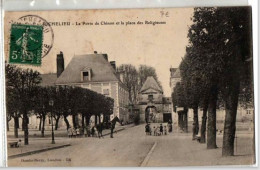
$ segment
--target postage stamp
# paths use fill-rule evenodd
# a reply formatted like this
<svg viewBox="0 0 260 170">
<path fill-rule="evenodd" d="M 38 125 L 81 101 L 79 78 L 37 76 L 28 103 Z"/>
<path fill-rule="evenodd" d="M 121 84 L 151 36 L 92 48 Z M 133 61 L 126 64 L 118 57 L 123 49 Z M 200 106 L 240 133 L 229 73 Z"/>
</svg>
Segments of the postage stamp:
<svg viewBox="0 0 260 170">
<path fill-rule="evenodd" d="M 42 44 L 43 36 L 43 27 L 38 25 L 23 25 L 13 24 L 11 27 L 10 51 L 9 57 L 9 61 L 10 63 L 23 64 L 40 65 L 41 64 L 42 48 L 43 42 Z"/>
<path fill-rule="evenodd" d="M 54 40 L 54 33 L 52 28 L 48 21 L 41 17 L 37 15 L 26 15 L 19 18 L 19 19 L 13 22 L 14 24 L 27 25 L 37 25 L 42 26 L 43 30 L 42 41 L 42 53 L 41 57 L 43 58 L 48 55 L 51 50 L 53 46 Z"/>
</svg>

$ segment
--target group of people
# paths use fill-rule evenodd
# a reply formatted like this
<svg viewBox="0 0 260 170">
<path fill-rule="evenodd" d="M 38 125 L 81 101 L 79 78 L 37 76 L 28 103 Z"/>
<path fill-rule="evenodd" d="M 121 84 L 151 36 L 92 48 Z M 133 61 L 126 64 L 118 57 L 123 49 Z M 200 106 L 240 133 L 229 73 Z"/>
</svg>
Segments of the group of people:
<svg viewBox="0 0 260 170">
<path fill-rule="evenodd" d="M 79 128 L 69 127 L 68 132 L 68 137 L 71 138 L 83 137 L 83 135 L 86 137 L 103 137 L 102 132 L 103 131 L 99 129 L 103 127 L 94 126 L 90 127 L 92 126 L 87 126 L 83 132 L 83 128 Z"/>
<path fill-rule="evenodd" d="M 167 125 L 163 126 L 162 123 L 158 126 L 154 126 L 152 129 L 150 123 L 147 123 L 145 127 L 146 136 L 147 135 L 152 135 L 156 136 L 167 135 L 168 133 L 169 131 L 169 133 L 172 132 L 172 123 L 169 121 Z"/>
</svg>

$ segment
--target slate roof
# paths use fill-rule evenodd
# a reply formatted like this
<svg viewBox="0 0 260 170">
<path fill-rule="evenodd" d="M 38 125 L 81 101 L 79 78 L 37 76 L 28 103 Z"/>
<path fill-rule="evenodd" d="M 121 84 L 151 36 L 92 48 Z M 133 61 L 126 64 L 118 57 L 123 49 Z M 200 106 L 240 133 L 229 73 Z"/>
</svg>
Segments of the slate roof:
<svg viewBox="0 0 260 170">
<path fill-rule="evenodd" d="M 40 86 L 55 86 L 55 82 L 57 79 L 57 74 L 55 73 L 51 73 L 47 74 L 42 74 L 40 75 L 42 79 L 42 83 L 41 81 Z"/>
<path fill-rule="evenodd" d="M 148 77 L 147 78 L 140 91 L 140 93 L 141 93 L 150 89 L 152 89 L 160 92 L 163 93 L 162 89 L 160 87 L 154 78 L 155 77 L 150 76 Z"/>
<path fill-rule="evenodd" d="M 104 55 L 100 54 L 90 54 L 86 55 L 80 55 L 74 56 L 70 62 L 62 73 L 56 81 L 55 84 L 61 84 L 78 83 L 82 83 L 81 78 L 81 71 L 86 67 L 91 69 L 91 81 L 87 81 L 90 82 L 96 82 L 115 81 L 119 81 L 116 75 L 115 71 L 108 61 L 104 58 Z"/>
<path fill-rule="evenodd" d="M 181 78 L 180 71 L 180 70 L 181 69 L 177 68 L 172 77 L 173 78 Z"/>
</svg>

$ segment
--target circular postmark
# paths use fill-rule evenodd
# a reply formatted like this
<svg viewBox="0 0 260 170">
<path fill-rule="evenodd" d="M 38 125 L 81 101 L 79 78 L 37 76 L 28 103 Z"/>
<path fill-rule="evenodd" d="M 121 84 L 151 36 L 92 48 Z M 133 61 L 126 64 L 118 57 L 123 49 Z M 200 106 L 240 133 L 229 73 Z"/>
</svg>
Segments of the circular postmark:
<svg viewBox="0 0 260 170">
<path fill-rule="evenodd" d="M 46 56 L 49 53 L 53 46 L 54 39 L 54 35 L 53 30 L 49 23 L 46 20 L 39 16 L 35 15 L 27 15 L 19 18 L 16 23 L 18 24 L 31 25 L 38 25 L 43 27 L 42 50 L 42 58 Z"/>
</svg>

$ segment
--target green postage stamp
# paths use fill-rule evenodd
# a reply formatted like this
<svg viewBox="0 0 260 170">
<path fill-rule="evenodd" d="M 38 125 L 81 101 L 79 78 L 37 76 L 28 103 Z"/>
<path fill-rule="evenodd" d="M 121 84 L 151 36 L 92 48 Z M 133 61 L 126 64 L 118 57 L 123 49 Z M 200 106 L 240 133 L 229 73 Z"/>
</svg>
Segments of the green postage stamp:
<svg viewBox="0 0 260 170">
<path fill-rule="evenodd" d="M 43 37 L 43 26 L 39 25 L 28 25 L 12 24 L 11 29 L 10 46 L 9 63 L 24 64 L 37 65 L 41 65 Z"/>
</svg>

